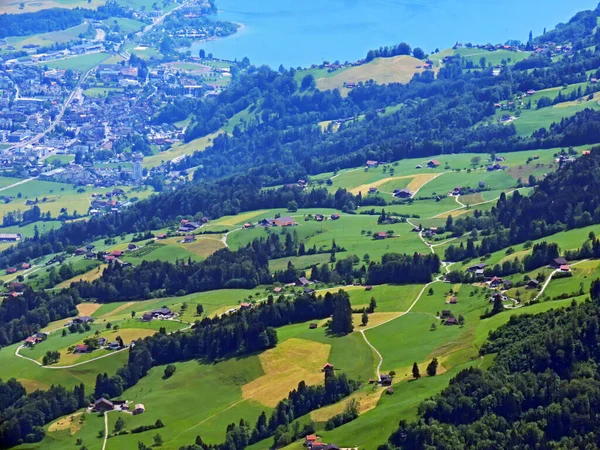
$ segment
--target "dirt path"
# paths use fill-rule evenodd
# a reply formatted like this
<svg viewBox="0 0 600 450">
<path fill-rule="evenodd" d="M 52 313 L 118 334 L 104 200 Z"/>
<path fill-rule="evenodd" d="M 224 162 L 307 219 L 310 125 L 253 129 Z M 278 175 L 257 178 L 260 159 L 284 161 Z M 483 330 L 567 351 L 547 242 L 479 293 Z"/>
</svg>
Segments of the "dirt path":
<svg viewBox="0 0 600 450">
<path fill-rule="evenodd" d="M 455 211 L 461 210 L 467 207 L 468 206 L 464 205 L 463 206 L 456 208 L 450 210 L 436 215 L 429 218 L 430 219 L 439 218 L 443 218 L 447 217 L 447 215 Z M 470 208 L 477 206 L 497 201 L 500 197 L 501 196 L 499 196 L 495 198 L 491 200 L 490 200 L 469 205 Z M 519 188 L 517 188 L 505 193 L 506 197 L 514 192 L 519 190 Z M 457 203 L 461 204 L 462 206 L 462 203 L 458 201 L 458 198 L 456 198 Z"/>
<path fill-rule="evenodd" d="M 102 450 L 105 450 L 107 443 L 109 433 L 108 422 L 108 414 L 109 412 L 108 411 L 104 413 L 104 423 L 105 427 L 104 432 L 104 438 L 102 448 Z"/>
</svg>

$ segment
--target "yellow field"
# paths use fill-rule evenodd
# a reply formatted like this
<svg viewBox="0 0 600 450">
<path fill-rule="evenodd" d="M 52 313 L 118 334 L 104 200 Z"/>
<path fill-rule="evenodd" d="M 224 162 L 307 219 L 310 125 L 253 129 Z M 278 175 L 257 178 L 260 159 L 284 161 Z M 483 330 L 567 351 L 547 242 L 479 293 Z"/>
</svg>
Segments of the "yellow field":
<svg viewBox="0 0 600 450">
<path fill-rule="evenodd" d="M 316 422 L 325 422 L 332 417 L 343 412 L 346 406 L 351 400 L 355 400 L 359 402 L 359 410 L 361 414 L 375 408 L 384 390 L 384 389 L 375 388 L 374 390 L 356 392 L 342 401 L 311 412 L 311 419 Z"/>
<path fill-rule="evenodd" d="M 36 390 L 46 390 L 50 388 L 50 386 L 38 380 L 28 379 L 22 378 L 18 378 L 17 381 L 20 382 L 28 393 L 32 392 Z"/>
<path fill-rule="evenodd" d="M 169 161 L 181 155 L 190 155 L 197 151 L 201 151 L 210 145 L 213 139 L 223 132 L 221 131 L 208 135 L 207 136 L 193 140 L 188 143 L 173 146 L 170 150 L 165 151 L 144 159 L 143 166 L 147 168 L 155 167 L 160 165 L 162 161 Z"/>
<path fill-rule="evenodd" d="M 522 260 L 524 256 L 530 253 L 530 250 L 522 250 L 520 251 L 514 252 L 513 254 L 503 257 L 498 263 L 498 264 L 502 264 L 506 261 L 512 261 L 516 258 L 518 258 Z"/>
<path fill-rule="evenodd" d="M 64 288 L 69 287 L 71 283 L 81 281 L 86 281 L 90 282 L 100 277 L 107 266 L 107 264 L 102 264 L 102 265 L 95 267 L 89 271 L 81 275 L 76 276 L 71 279 L 62 282 L 55 287 L 58 289 Z"/>
<path fill-rule="evenodd" d="M 185 249 L 203 258 L 205 258 L 211 255 L 218 250 L 224 248 L 224 244 L 221 240 L 221 234 L 215 234 L 208 237 L 202 236 L 197 236 L 195 241 L 185 244 L 181 242 L 183 238 L 180 236 L 168 238 L 159 242 L 169 245 L 180 247 Z"/>
<path fill-rule="evenodd" d="M 80 430 L 81 424 L 78 418 L 82 413 L 76 413 L 66 417 L 64 417 L 51 424 L 48 429 L 49 432 L 52 432 L 66 430 L 70 430 L 70 434 L 73 435 Z"/>
<path fill-rule="evenodd" d="M 230 226 L 239 225 L 245 223 L 249 221 L 253 218 L 259 215 L 263 214 L 267 212 L 267 210 L 257 210 L 255 211 L 251 211 L 239 214 L 235 216 L 228 216 L 218 220 L 215 224 L 226 226 Z"/>
<path fill-rule="evenodd" d="M 353 314 L 353 322 L 355 329 L 355 331 L 362 330 L 364 331 L 377 326 L 392 319 L 396 318 L 404 314 L 403 312 L 382 312 L 378 313 L 376 312 L 369 315 L 369 321 L 366 327 L 361 327 L 361 322 L 362 314 Z"/>
<path fill-rule="evenodd" d="M 81 303 L 76 306 L 76 307 L 80 316 L 91 316 L 99 307 L 100 309 L 101 304 L 97 303 Z"/>
<path fill-rule="evenodd" d="M 355 188 L 351 189 L 350 191 L 353 195 L 357 195 L 360 191 L 364 194 L 368 193 L 370 188 L 378 188 L 383 185 L 389 182 L 402 179 L 409 179 L 414 177 L 414 175 L 405 175 L 407 176 L 390 177 L 381 179 L 372 183 L 364 184 Z"/>
<path fill-rule="evenodd" d="M 275 407 L 280 400 L 286 397 L 289 392 L 297 387 L 298 383 L 303 380 L 309 385 L 314 385 L 323 382 L 324 377 L 321 371 L 323 365 L 327 363 L 331 346 L 326 344 L 300 339 L 292 338 L 280 344 L 276 347 L 260 354 L 259 358 L 265 374 L 242 387 L 242 394 L 244 399 L 252 399 L 270 407 Z"/>
<path fill-rule="evenodd" d="M 430 173 L 424 173 L 415 175 L 407 187 L 411 192 L 416 192 L 424 185 L 430 181 L 438 176 L 442 176 L 440 174 Z"/>
<path fill-rule="evenodd" d="M 380 84 L 395 83 L 407 83 L 411 80 L 415 73 L 422 73 L 425 69 L 417 69 L 416 65 L 423 65 L 423 61 L 410 56 L 402 55 L 389 58 L 377 58 L 367 64 L 350 68 L 343 71 L 338 74 L 328 78 L 321 78 L 317 80 L 317 87 L 322 90 L 341 88 L 344 86 L 344 82 L 354 83 L 365 82 L 373 80 Z M 440 69 L 433 69 L 436 73 Z"/>
</svg>

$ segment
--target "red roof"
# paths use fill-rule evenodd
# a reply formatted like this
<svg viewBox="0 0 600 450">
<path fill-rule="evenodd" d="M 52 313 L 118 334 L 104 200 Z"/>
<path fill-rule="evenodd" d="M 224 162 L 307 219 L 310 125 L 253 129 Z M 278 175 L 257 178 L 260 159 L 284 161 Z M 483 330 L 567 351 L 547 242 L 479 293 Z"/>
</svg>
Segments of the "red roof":
<svg viewBox="0 0 600 450">
<path fill-rule="evenodd" d="M 113 252 L 112 250 L 112 255 L 117 257 L 120 256 L 121 256 L 125 253 L 121 250 L 114 250 Z"/>
<path fill-rule="evenodd" d="M 560 268 L 561 271 L 570 271 L 570 269 L 569 265 L 561 265 Z"/>
<path fill-rule="evenodd" d="M 26 338 L 25 342 L 30 343 L 34 343 L 36 342 L 36 338 L 31 336 Z"/>
<path fill-rule="evenodd" d="M 333 368 L 334 367 L 333 364 L 327 363 L 323 366 L 323 369 L 329 368 Z"/>
<path fill-rule="evenodd" d="M 317 440 L 317 436 L 315 435 L 307 435 L 306 437 L 306 441 L 313 442 L 315 442 Z"/>
</svg>

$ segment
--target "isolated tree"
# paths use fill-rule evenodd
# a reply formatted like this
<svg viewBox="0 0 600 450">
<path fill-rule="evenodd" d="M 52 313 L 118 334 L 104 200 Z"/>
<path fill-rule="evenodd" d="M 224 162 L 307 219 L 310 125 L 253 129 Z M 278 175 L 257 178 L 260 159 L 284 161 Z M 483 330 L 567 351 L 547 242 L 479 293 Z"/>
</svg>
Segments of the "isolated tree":
<svg viewBox="0 0 600 450">
<path fill-rule="evenodd" d="M 366 308 L 364 309 L 363 310 L 362 316 L 361 318 L 361 322 L 362 326 L 366 326 L 368 324 L 369 318 L 368 313 Z"/>
<path fill-rule="evenodd" d="M 414 379 L 419 379 L 421 376 L 419 369 L 419 368 L 416 362 L 414 362 L 412 369 L 412 374 Z"/>
<path fill-rule="evenodd" d="M 428 291 L 428 295 L 433 295 L 434 293 L 434 291 L 432 287 L 430 287 Z"/>
<path fill-rule="evenodd" d="M 297 212 L 298 210 L 298 204 L 294 199 L 287 204 L 287 208 L 289 212 Z"/>
<path fill-rule="evenodd" d="M 303 90 L 310 89 L 314 88 L 316 85 L 315 79 L 313 75 L 312 74 L 308 74 L 302 79 L 301 83 L 301 87 Z"/>
<path fill-rule="evenodd" d="M 133 310 L 131 313 L 131 318 L 134 318 L 136 314 L 135 310 L 134 312 Z"/>
<path fill-rule="evenodd" d="M 200 316 L 201 315 L 202 315 L 204 310 L 203 309 L 203 305 L 201 304 L 197 304 L 196 307 L 196 315 Z"/>
<path fill-rule="evenodd" d="M 161 437 L 160 433 L 157 433 L 153 438 L 154 446 L 162 446 L 164 441 L 163 440 L 162 435 Z"/>
<path fill-rule="evenodd" d="M 437 358 L 433 358 L 431 362 L 428 365 L 426 369 L 428 376 L 435 376 L 437 372 L 438 365 L 438 361 Z"/>
<path fill-rule="evenodd" d="M 205 59 L 206 57 L 206 53 L 204 49 L 200 49 L 199 52 L 199 58 L 201 59 Z"/>
<path fill-rule="evenodd" d="M 164 376 L 165 378 L 169 378 L 174 374 L 176 370 L 176 366 L 170 364 L 166 366 L 166 367 L 164 370 Z"/>
<path fill-rule="evenodd" d="M 376 312 L 375 311 L 377 305 L 376 301 L 374 297 L 371 297 L 369 304 L 369 306 L 367 310 L 370 313 Z"/>
<path fill-rule="evenodd" d="M 114 428 L 114 432 L 119 432 L 125 428 L 125 422 L 122 417 L 119 417 L 115 423 Z"/>
</svg>

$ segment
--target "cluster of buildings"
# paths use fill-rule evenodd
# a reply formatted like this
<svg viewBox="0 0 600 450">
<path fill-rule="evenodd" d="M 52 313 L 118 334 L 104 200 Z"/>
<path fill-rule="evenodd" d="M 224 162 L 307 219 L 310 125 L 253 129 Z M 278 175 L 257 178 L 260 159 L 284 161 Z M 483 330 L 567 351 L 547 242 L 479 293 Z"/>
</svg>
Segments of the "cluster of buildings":
<svg viewBox="0 0 600 450">
<path fill-rule="evenodd" d="M 92 404 L 90 404 L 88 409 L 92 412 L 103 413 L 110 411 L 117 411 L 128 412 L 135 415 L 145 413 L 145 406 L 140 403 L 133 405 L 133 410 L 127 401 L 121 400 L 109 400 L 103 397 L 101 397 Z"/>
</svg>

